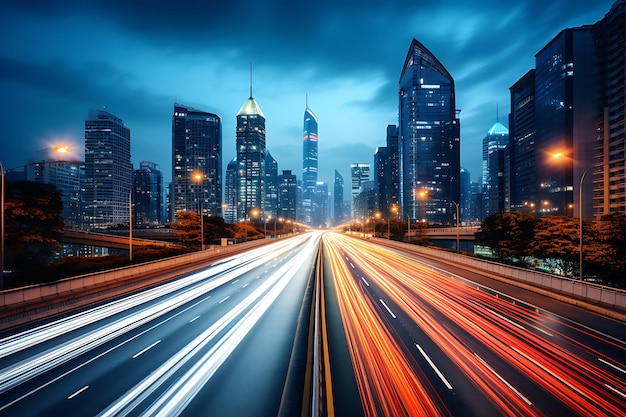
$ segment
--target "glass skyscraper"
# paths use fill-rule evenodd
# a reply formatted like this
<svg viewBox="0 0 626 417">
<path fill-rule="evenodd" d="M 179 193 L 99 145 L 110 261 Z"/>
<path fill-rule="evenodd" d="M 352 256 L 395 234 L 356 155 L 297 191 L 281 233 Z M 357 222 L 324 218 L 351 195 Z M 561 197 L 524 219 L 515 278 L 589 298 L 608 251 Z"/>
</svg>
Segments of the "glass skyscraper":
<svg viewBox="0 0 626 417">
<path fill-rule="evenodd" d="M 445 68 L 429 50 L 417 40 L 413 38 L 403 67 L 399 84 L 399 134 L 401 201 L 403 214 L 408 215 L 413 219 L 423 220 L 433 223 L 454 224 L 455 209 L 453 202 L 459 202 L 460 196 L 459 180 L 460 170 L 460 126 L 455 105 L 455 91 L 453 78 Z"/>
<path fill-rule="evenodd" d="M 482 173 L 483 195 L 483 216 L 487 216 L 492 213 L 505 211 L 504 202 L 504 194 L 505 192 L 503 170 L 504 158 L 504 150 L 509 144 L 509 130 L 501 123 L 498 120 L 489 130 L 483 139 L 482 150 Z"/>
<path fill-rule="evenodd" d="M 172 217 L 179 211 L 201 211 L 206 215 L 217 215 L 221 213 L 222 190 L 221 180 L 222 162 L 221 146 L 222 138 L 221 118 L 217 115 L 180 104 L 175 104 L 172 122 L 172 157 L 173 155 L 171 194 L 170 202 L 171 206 L 170 212 Z"/>
<path fill-rule="evenodd" d="M 250 96 L 244 103 L 237 114 L 236 139 L 236 158 L 238 163 L 237 180 L 237 216 L 239 221 L 249 219 L 251 209 L 263 210 L 265 195 L 265 171 L 266 143 L 265 116 L 252 95 L 252 88 L 250 88 Z"/>
<path fill-rule="evenodd" d="M 337 225 L 343 223 L 345 215 L 344 190 L 344 180 L 342 175 L 335 169 L 334 179 L 333 206 L 334 210 L 333 217 L 334 224 Z"/>
<path fill-rule="evenodd" d="M 141 161 L 139 169 L 134 171 L 133 210 L 133 223 L 139 225 L 151 225 L 164 223 L 163 196 L 163 176 L 156 163 L 148 161 Z"/>
<path fill-rule="evenodd" d="M 303 196 L 302 194 L 303 219 L 305 223 L 311 225 L 315 216 L 315 192 L 318 176 L 318 119 L 308 106 L 308 99 L 304 115 L 303 132 L 303 169 L 302 178 Z"/>
<path fill-rule="evenodd" d="M 130 219 L 130 194 L 132 187 L 132 178 L 133 172 L 131 163 L 130 142 L 130 130 L 124 124 L 123 120 L 110 113 L 106 110 L 89 110 L 89 118 L 85 122 L 85 163 L 84 194 L 84 210 L 85 226 L 92 228 L 106 228 L 121 223 L 128 223 Z"/>
</svg>

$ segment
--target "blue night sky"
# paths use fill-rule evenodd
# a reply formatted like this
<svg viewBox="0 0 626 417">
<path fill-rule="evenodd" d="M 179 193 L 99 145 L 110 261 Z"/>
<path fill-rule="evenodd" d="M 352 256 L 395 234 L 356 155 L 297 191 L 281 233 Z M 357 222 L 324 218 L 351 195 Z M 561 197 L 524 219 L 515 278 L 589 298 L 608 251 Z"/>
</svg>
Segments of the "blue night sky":
<svg viewBox="0 0 626 417">
<path fill-rule="evenodd" d="M 297 0 L 160 2 L 156 1 L 65 1 L 33 0 L 4 2 L 0 6 L 1 41 L 0 46 L 0 160 L 7 169 L 41 157 L 37 151 L 62 142 L 70 145 L 80 160 L 84 151 L 84 122 L 90 109 L 106 106 L 131 129 L 132 160 L 136 168 L 142 159 L 158 163 L 167 181 L 171 180 L 171 121 L 175 101 L 222 116 L 224 169 L 235 154 L 235 115 L 249 95 L 249 63 L 253 63 L 253 95 L 266 116 L 267 146 L 282 170 L 291 169 L 301 179 L 303 118 L 307 93 L 309 106 L 319 119 L 319 178 L 332 186 L 334 169 L 340 170 L 349 188 L 349 163 L 372 163 L 376 147 L 385 145 L 386 125 L 397 123 L 398 80 L 411 39 L 416 38 L 438 58 L 456 80 L 456 107 L 461 110 L 461 165 L 469 170 L 474 181 L 480 176 L 482 139 L 496 120 L 497 105 L 501 123 L 508 125 L 509 87 L 534 66 L 534 55 L 563 28 L 596 23 L 610 8 L 614 0 L 479 0 L 409 0 L 397 1 L 363 0 L 302 2 Z"/>
</svg>

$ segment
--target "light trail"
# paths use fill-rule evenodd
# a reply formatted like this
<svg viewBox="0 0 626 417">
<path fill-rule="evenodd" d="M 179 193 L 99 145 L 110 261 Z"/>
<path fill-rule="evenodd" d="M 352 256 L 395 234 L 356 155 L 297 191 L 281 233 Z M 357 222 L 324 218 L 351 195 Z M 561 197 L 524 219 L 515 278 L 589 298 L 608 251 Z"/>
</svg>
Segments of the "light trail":
<svg viewBox="0 0 626 417">
<path fill-rule="evenodd" d="M 193 361 L 194 365 L 163 392 L 143 415 L 155 415 L 174 416 L 179 415 L 220 367 L 271 305 L 301 267 L 303 260 L 313 256 L 319 239 L 312 239 L 303 250 L 275 272 L 247 297 L 228 312 L 213 325 L 178 352 L 125 394 L 98 415 L 102 417 L 124 416 L 129 414 L 162 385 L 166 384 L 184 365 Z M 225 329 L 233 323 L 236 323 L 206 353 L 202 354 L 204 348 Z"/>
<path fill-rule="evenodd" d="M 559 325 L 548 326 L 556 320 L 472 287 L 450 275 L 369 243 L 335 234 L 326 234 L 323 241 L 333 261 L 333 276 L 340 303 L 361 303 L 378 322 L 382 321 L 370 300 L 373 296 L 365 286 L 356 287 L 362 275 L 356 276 L 345 265 L 346 261 L 356 265 L 371 285 L 375 285 L 419 327 L 503 415 L 541 416 L 543 411 L 519 388 L 514 388 L 494 370 L 494 366 L 509 366 L 535 386 L 552 396 L 563 408 L 563 412 L 589 416 L 606 415 L 621 415 L 626 406 L 622 393 L 626 391 L 626 383 L 623 378 L 602 368 L 594 359 L 600 355 L 577 339 L 558 331 Z M 376 362 L 376 358 L 363 358 L 353 355 L 355 374 L 363 381 L 380 378 L 367 360 Z M 394 338 L 388 331 L 354 338 L 346 329 L 346 336 L 352 351 L 374 343 L 372 339 L 380 337 Z M 604 338 L 596 332 L 566 323 L 569 330 L 574 330 L 583 336 L 590 336 L 625 353 L 626 348 L 610 338 Z M 355 326 L 368 326 L 371 319 L 361 310 L 357 314 L 340 309 L 346 327 Z M 377 387 L 369 391 L 361 388 L 362 400 L 366 403 L 374 397 L 384 401 L 385 392 Z M 478 346 L 490 352 L 490 357 L 498 359 L 491 365 L 477 356 L 471 346 Z M 354 286 L 354 292 L 345 294 L 344 287 Z M 615 360 L 617 368 L 624 366 Z M 338 263 L 340 259 L 344 265 L 343 269 Z M 398 349 L 398 355 L 406 350 Z M 402 366 L 410 366 L 407 360 Z M 420 396 L 413 401 L 423 400 Z"/>
<path fill-rule="evenodd" d="M 256 268 L 262 267 L 269 255 L 275 258 L 288 255 L 296 249 L 304 254 L 319 242 L 319 237 L 301 236 L 279 244 L 273 244 L 216 264 L 208 269 L 102 306 L 7 338 L 0 341 L 0 351 L 8 364 L 0 370 L 0 393 L 5 393 L 13 388 L 45 373 L 60 365 L 87 353 L 91 350 L 161 317 L 165 319 L 103 353 L 87 359 L 58 376 L 51 376 L 48 382 L 44 381 L 36 388 L 1 406 L 0 411 L 11 406 L 108 353 L 120 346 L 161 325 L 211 297 L 207 293 Z M 242 308 L 251 308 L 251 304 L 261 299 L 258 291 L 269 291 L 267 283 L 277 281 L 275 277 L 263 281 L 253 293 L 256 297 L 246 298 L 247 302 L 230 311 L 210 328 L 210 340 L 243 313 Z M 17 362 L 10 362 L 11 355 L 69 332 L 77 332 L 86 326 L 96 324 L 94 328 L 58 345 L 37 353 Z M 297 260 L 302 263 L 301 255 L 291 255 L 292 259 L 285 264 L 292 265 Z M 134 356 L 136 358 L 160 342 L 155 342 Z M 189 306 L 173 314 L 167 314 L 191 302 Z M 114 319 L 105 324 L 104 319 L 110 317 Z M 197 316 L 189 322 L 196 321 Z M 278 270 L 285 272 L 284 267 Z M 113 318 L 119 314 L 120 318 Z"/>
</svg>

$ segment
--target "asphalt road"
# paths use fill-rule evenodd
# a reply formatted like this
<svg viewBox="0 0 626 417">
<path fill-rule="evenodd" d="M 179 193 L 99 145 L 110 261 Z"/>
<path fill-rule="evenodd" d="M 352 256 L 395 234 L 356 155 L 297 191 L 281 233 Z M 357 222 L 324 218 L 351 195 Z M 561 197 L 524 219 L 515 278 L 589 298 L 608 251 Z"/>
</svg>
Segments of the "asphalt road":
<svg viewBox="0 0 626 417">
<path fill-rule="evenodd" d="M 320 235 L 308 235 L 275 243 L 220 262 L 211 267 L 164 285 L 28 329 L 0 340 L 0 416 L 29 416 L 160 415 L 277 416 L 294 342 L 294 333 Z"/>
<path fill-rule="evenodd" d="M 498 289 L 490 287 L 491 280 L 443 263 L 422 259 L 412 254 L 394 252 L 371 243 L 336 234 L 325 234 L 323 241 L 330 272 L 325 277 L 330 294 L 333 289 L 339 314 L 328 317 L 340 321 L 346 336 L 346 348 L 334 343 L 337 357 L 349 352 L 364 415 L 447 415 L 472 416 L 521 415 L 526 416 L 609 415 L 620 416 L 626 408 L 625 325 L 508 285 L 497 284 Z M 335 395 L 341 398 L 340 388 L 335 388 Z"/>
</svg>

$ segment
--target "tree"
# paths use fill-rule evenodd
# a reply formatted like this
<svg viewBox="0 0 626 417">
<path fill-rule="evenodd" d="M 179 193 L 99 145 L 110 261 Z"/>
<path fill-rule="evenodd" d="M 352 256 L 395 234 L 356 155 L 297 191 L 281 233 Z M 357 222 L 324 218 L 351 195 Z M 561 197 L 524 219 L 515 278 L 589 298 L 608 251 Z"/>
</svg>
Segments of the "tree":
<svg viewBox="0 0 626 417">
<path fill-rule="evenodd" d="M 626 286 L 626 215 L 622 213 L 613 213 L 603 217 L 601 220 L 585 225 L 584 234 L 584 245 L 583 249 L 584 259 L 584 269 L 585 275 L 594 276 L 607 283 L 622 287 Z"/>
<path fill-rule="evenodd" d="M 23 275 L 45 265 L 50 261 L 52 256 L 59 248 L 58 238 L 65 232 L 65 223 L 61 215 L 63 207 L 60 193 L 53 185 L 42 183 L 26 181 L 6 182 L 5 205 L 5 234 L 6 266 L 18 275 Z"/>
<path fill-rule="evenodd" d="M 175 214 L 176 221 L 170 225 L 171 227 L 176 230 L 176 234 L 178 242 L 181 244 L 188 247 L 200 247 L 201 234 L 200 227 L 200 216 L 197 212 L 191 211 L 180 211 Z"/>
<path fill-rule="evenodd" d="M 480 229 L 476 232 L 475 237 L 476 243 L 488 246 L 493 250 L 501 261 L 508 259 L 511 260 L 516 258 L 525 264 L 527 257 L 532 254 L 532 245 L 535 235 L 535 228 L 536 218 L 531 215 L 518 212 L 499 212 L 489 215 L 482 223 Z"/>
<path fill-rule="evenodd" d="M 573 276 L 578 272 L 579 256 L 579 220 L 575 218 L 566 216 L 546 216 L 538 219 L 535 235 L 535 241 L 533 247 L 533 252 L 536 257 L 541 258 L 560 273 L 566 276 Z"/>
</svg>

